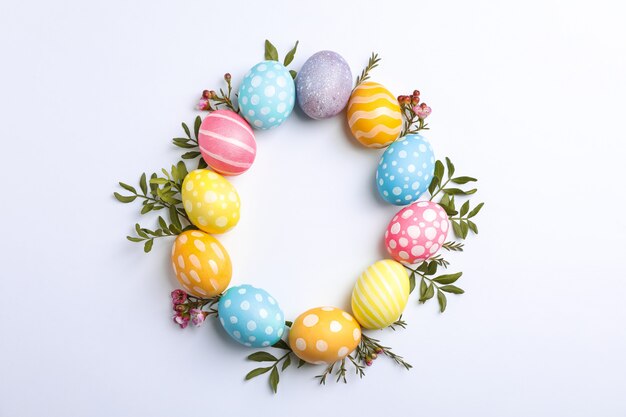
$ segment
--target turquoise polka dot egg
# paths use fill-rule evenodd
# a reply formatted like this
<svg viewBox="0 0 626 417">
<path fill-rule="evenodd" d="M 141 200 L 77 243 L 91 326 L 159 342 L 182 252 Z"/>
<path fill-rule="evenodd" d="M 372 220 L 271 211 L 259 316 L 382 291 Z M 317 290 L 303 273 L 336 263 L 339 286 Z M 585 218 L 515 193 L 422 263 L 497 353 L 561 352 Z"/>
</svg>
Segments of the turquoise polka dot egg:
<svg viewBox="0 0 626 417">
<path fill-rule="evenodd" d="M 247 284 L 229 288 L 222 296 L 218 304 L 218 313 L 221 324 L 226 331 L 234 340 L 248 347 L 264 347 L 271 346 L 279 340 L 285 331 L 284 315 L 275 299 L 264 290 Z"/>
<path fill-rule="evenodd" d="M 250 69 L 244 77 L 238 93 L 238 100 L 242 115 L 249 123 L 253 127 L 257 129 L 270 129 L 281 125 L 292 112 L 295 102 L 295 84 L 287 68 L 279 62 L 270 60 L 260 62 Z"/>
<path fill-rule="evenodd" d="M 393 142 L 384 152 L 379 162 L 376 173 L 376 183 L 378 191 L 384 200 L 395 205 L 407 205 L 417 200 L 427 190 L 434 174 L 435 157 L 431 145 L 426 138 L 418 134 L 410 134 Z"/>
</svg>

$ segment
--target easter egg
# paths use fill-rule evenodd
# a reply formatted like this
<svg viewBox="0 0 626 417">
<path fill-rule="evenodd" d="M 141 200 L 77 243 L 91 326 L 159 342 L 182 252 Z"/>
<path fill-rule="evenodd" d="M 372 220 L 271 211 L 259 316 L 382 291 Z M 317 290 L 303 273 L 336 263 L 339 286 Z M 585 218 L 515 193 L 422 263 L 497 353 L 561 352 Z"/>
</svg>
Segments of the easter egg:
<svg viewBox="0 0 626 417">
<path fill-rule="evenodd" d="M 289 333 L 289 343 L 293 351 L 300 359 L 313 364 L 329 364 L 341 360 L 351 353 L 358 345 L 361 339 L 361 331 L 358 322 L 348 313 L 340 309 L 332 307 L 321 307 L 311 309 L 303 313 L 294 320 Z"/>
<path fill-rule="evenodd" d="M 379 162 L 376 173 L 376 184 L 379 193 L 384 200 L 395 205 L 406 205 L 415 201 L 428 189 L 434 173 L 435 158 L 430 144 L 423 136 L 416 134 L 411 134 L 397 140 L 386 149 Z"/>
<path fill-rule="evenodd" d="M 436 254 L 446 239 L 450 224 L 447 214 L 441 206 L 433 202 L 427 201 L 418 201 L 400 210 L 393 218 L 389 224 L 385 233 L 385 245 L 390 255 L 397 261 L 410 264 L 425 260 Z"/>
<path fill-rule="evenodd" d="M 409 277 L 405 268 L 400 264 L 392 260 L 381 260 L 368 267 L 359 277 L 352 292 L 351 301 L 352 312 L 357 320 L 365 329 L 382 329 L 392 324 L 400 317 L 407 303 L 410 291 Z"/>
<path fill-rule="evenodd" d="M 254 161 L 256 154 L 256 143 L 254 133 L 246 121 L 235 112 L 228 110 L 218 110 L 212 112 L 202 121 L 198 136 L 199 148 L 203 158 L 210 168 L 223 175 L 238 175 L 248 170 Z"/>
<path fill-rule="evenodd" d="M 295 81 L 298 104 L 305 114 L 314 119 L 322 119 L 334 116 L 341 112 L 347 104 L 353 85 L 352 74 L 349 66 L 342 56 L 332 51 L 320 51 L 311 56 L 304 64 L 298 73 Z"/>
<path fill-rule="evenodd" d="M 229 285 L 232 274 L 232 265 L 228 253 L 218 240 L 210 235 L 200 231 L 185 231 L 178 235 L 173 245 L 171 257 L 174 272 L 179 282 L 185 290 L 195 296 L 204 298 L 216 296 L 224 291 Z"/>
<path fill-rule="evenodd" d="M 185 210 L 191 222 L 200 229 L 208 233 L 216 234 L 226 232 L 237 224 L 239 220 L 240 202 L 238 194 L 233 185 L 220 175 L 212 171 L 204 169 L 198 169 L 187 174 L 182 185 L 182 199 Z"/>
<path fill-rule="evenodd" d="M 374 148 L 382 148 L 387 146 L 397 138 L 401 132 L 403 120 L 400 107 L 396 98 L 384 87 L 377 83 L 368 81 L 360 84 L 352 93 L 348 105 L 347 116 L 348 124 L 353 135 L 363 146 Z"/>
<path fill-rule="evenodd" d="M 233 339 L 242 344 L 249 347 L 265 347 L 270 346 L 277 342 L 283 334 L 285 329 L 284 315 L 277 302 L 265 290 L 248 285 L 240 285 L 229 289 L 223 294 L 218 303 L 218 313 L 222 326 Z"/>
<path fill-rule="evenodd" d="M 270 129 L 278 126 L 283 123 L 292 112 L 295 102 L 295 84 L 288 70 L 280 62 L 268 60 L 260 62 L 249 70 L 243 80 L 238 93 L 238 100 L 242 116 L 247 120 L 252 127 L 259 129 Z"/>
</svg>

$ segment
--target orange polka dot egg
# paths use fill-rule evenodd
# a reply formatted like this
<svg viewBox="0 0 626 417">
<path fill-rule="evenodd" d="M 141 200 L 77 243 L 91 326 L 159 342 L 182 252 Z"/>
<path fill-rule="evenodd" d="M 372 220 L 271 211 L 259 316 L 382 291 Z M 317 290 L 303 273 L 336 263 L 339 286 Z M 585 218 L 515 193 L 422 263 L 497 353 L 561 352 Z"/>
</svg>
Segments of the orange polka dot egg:
<svg viewBox="0 0 626 417">
<path fill-rule="evenodd" d="M 239 222 L 240 208 L 240 200 L 237 192 L 233 185 L 222 176 L 212 171 L 204 169 L 191 171 L 185 178 L 182 185 L 182 199 L 185 210 L 191 222 L 200 229 L 208 233 L 215 234 L 223 233 L 234 227 Z"/>
<path fill-rule="evenodd" d="M 308 310 L 296 318 L 289 333 L 289 343 L 293 351 L 300 359 L 313 364 L 330 364 L 343 359 L 355 350 L 361 340 L 361 329 L 358 323 L 349 313 L 334 307 L 319 307 Z"/>
<path fill-rule="evenodd" d="M 177 279 L 186 291 L 198 297 L 213 297 L 223 292 L 228 286 L 231 280 L 232 272 L 232 266 L 230 258 L 227 252 L 217 239 L 203 232 L 195 230 L 182 232 L 176 239 L 172 248 L 172 266 Z"/>
</svg>

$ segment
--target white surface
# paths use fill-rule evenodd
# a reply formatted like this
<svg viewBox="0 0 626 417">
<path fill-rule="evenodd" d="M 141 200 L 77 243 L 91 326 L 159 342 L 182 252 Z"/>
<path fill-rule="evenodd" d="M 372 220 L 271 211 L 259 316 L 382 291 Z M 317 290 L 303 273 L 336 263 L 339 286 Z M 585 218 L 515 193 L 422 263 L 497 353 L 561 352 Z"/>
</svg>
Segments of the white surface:
<svg viewBox="0 0 626 417">
<path fill-rule="evenodd" d="M 138 416 L 270 414 L 325 415 L 389 414 L 445 416 L 626 416 L 625 304 L 623 159 L 626 31 L 617 2 L 543 1 L 514 2 L 285 2 L 273 7 L 260 3 L 141 1 L 22 1 L 4 5 L 0 18 L 0 99 L 3 178 L 0 327 L 0 416 Z M 409 329 L 379 335 L 416 366 L 410 373 L 381 358 L 362 380 L 319 388 L 312 377 L 319 371 L 289 372 L 282 377 L 278 397 L 270 394 L 264 378 L 244 384 L 243 375 L 255 365 L 243 359 L 250 351 L 231 342 L 214 324 L 182 331 L 170 322 L 168 293 L 175 286 L 167 259 L 171 242 L 158 243 L 150 256 L 123 238 L 139 218 L 135 207 L 117 204 L 111 196 L 117 180 L 136 181 L 141 172 L 172 163 L 179 153 L 169 142 L 181 133 L 180 122 L 194 120 L 193 105 L 201 89 L 218 86 L 225 70 L 237 80 L 263 55 L 263 39 L 270 36 L 283 54 L 299 39 L 296 69 L 315 51 L 330 48 L 343 54 L 357 75 L 373 49 L 384 57 L 374 76 L 398 95 L 418 88 L 433 110 L 430 138 L 439 157 L 452 156 L 459 172 L 477 176 L 485 208 L 478 219 L 481 235 L 468 241 L 466 253 L 451 257 L 453 270 L 463 270 L 464 296 L 450 296 L 448 311 L 440 316 L 433 301 L 421 307 L 413 297 L 406 311 Z M 352 283 L 363 268 L 382 256 L 381 233 L 396 209 L 377 199 L 372 180 L 379 153 L 356 146 L 347 136 L 342 117 L 315 123 L 297 114 L 278 130 L 258 133 L 259 157 L 248 174 L 233 180 L 243 199 L 242 222 L 222 240 L 235 262 L 234 284 L 248 282 L 265 288 L 278 298 L 289 318 L 312 306 L 333 304 L 346 307 Z"/>
</svg>

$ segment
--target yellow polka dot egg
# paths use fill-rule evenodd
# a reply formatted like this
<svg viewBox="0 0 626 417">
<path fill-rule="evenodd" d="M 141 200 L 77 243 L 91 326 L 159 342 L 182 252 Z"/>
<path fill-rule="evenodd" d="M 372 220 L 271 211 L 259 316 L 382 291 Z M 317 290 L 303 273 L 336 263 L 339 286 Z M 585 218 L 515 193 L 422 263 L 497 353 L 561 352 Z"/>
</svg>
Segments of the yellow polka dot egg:
<svg viewBox="0 0 626 417">
<path fill-rule="evenodd" d="M 308 310 L 295 319 L 289 333 L 289 343 L 293 351 L 300 359 L 313 364 L 329 364 L 341 360 L 355 350 L 361 339 L 361 330 L 359 324 L 349 313 L 334 307 L 319 307 Z"/>
<path fill-rule="evenodd" d="M 176 239 L 172 248 L 172 267 L 179 282 L 186 291 L 196 296 L 205 298 L 215 296 L 222 293 L 229 285 L 232 274 L 232 266 L 230 258 L 227 252 L 217 239 L 201 231 L 194 230 L 182 232 Z"/>
<path fill-rule="evenodd" d="M 410 288 L 409 277 L 404 267 L 398 262 L 391 260 L 381 260 L 368 267 L 359 277 L 352 292 L 351 303 L 353 313 L 360 324 L 366 329 L 381 329 L 387 327 L 398 319 L 403 312 L 409 297 Z"/>
<path fill-rule="evenodd" d="M 231 229 L 238 223 L 240 214 L 240 200 L 237 192 L 233 185 L 222 176 L 212 171 L 204 169 L 199 169 L 191 172 L 185 177 L 182 187 L 182 199 L 185 210 L 191 222 L 200 229 L 208 233 L 215 234 L 223 233 Z"/>
</svg>

